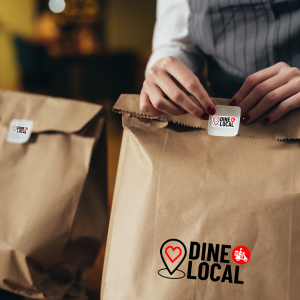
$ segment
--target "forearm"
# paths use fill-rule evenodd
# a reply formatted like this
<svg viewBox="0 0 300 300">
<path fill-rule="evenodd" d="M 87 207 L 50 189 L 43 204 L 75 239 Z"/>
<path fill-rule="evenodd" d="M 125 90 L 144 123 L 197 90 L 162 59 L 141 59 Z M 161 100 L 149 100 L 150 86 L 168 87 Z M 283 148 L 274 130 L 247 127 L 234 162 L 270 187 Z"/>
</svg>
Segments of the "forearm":
<svg viewBox="0 0 300 300">
<path fill-rule="evenodd" d="M 153 52 L 148 62 L 145 74 L 147 78 L 148 70 L 159 60 L 167 56 L 174 56 L 183 62 L 194 74 L 199 74 L 203 68 L 204 64 L 204 59 L 195 47 L 189 37 L 188 28 L 189 6 L 187 0 L 157 0 L 157 19 L 154 30 L 153 43 Z"/>
<path fill-rule="evenodd" d="M 168 46 L 170 47 L 165 47 L 158 49 L 152 53 L 148 62 L 147 65 L 145 73 L 145 77 L 147 77 L 149 69 L 156 63 L 163 58 L 167 56 L 172 56 L 177 58 L 183 62 L 193 73 L 197 75 L 200 74 L 203 69 L 204 65 L 204 58 L 198 53 L 196 54 L 187 52 L 183 50 L 179 47 L 172 47 Z"/>
</svg>

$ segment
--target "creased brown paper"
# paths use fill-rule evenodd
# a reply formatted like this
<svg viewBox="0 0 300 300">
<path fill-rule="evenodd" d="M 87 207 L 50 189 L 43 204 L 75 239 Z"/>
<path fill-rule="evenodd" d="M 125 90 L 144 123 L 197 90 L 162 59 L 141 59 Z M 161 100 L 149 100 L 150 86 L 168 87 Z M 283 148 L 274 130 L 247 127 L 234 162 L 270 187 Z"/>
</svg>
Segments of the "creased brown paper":
<svg viewBox="0 0 300 300">
<path fill-rule="evenodd" d="M 300 276 L 300 241 L 299 237 L 300 219 L 300 183 L 299 127 L 300 110 L 295 110 L 276 123 L 265 126 L 259 120 L 250 125 L 241 124 L 238 137 L 210 137 L 205 130 L 207 123 L 188 114 L 180 117 L 163 116 L 159 118 L 152 118 L 139 112 L 139 95 L 121 95 L 113 110 L 123 114 L 124 132 L 110 223 L 102 284 L 101 298 L 105 300 L 150 299 L 195 300 L 244 299 L 249 300 L 298 299 L 300 292 L 299 284 Z M 186 256 L 178 269 L 186 274 L 182 279 L 165 278 L 159 275 L 161 269 L 166 268 L 161 257 L 161 249 L 171 255 L 177 251 L 178 242 L 172 241 L 168 250 L 162 246 L 170 239 L 182 241 L 186 248 Z M 250 259 L 244 264 L 237 264 L 234 249 L 239 246 L 247 247 L 251 253 Z M 198 258 L 193 247 L 192 242 L 200 245 L 200 254 Z M 208 257 L 208 247 L 215 250 L 216 255 Z M 228 100 L 218 99 L 214 102 L 226 104 Z M 209 270 L 206 277 L 206 265 Z M 168 259 L 164 252 L 164 259 Z"/>
<path fill-rule="evenodd" d="M 106 151 L 105 116 L 102 106 L 82 102 L 7 91 L 0 91 L 0 246 L 0 288 L 34 299 L 61 299 L 67 295 L 79 299 L 86 299 L 84 292 L 84 285 L 105 233 L 107 218 Z M 6 137 L 11 119 L 34 121 L 33 132 L 28 142 L 24 144 L 7 143 Z"/>
</svg>

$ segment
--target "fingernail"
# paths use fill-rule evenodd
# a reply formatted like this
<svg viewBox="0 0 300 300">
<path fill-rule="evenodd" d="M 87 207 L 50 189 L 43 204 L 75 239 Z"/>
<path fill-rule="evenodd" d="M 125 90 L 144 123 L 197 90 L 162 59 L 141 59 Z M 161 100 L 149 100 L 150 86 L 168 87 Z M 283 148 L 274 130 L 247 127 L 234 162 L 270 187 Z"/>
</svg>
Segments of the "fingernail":
<svg viewBox="0 0 300 300">
<path fill-rule="evenodd" d="M 207 109 L 207 110 L 210 115 L 214 115 L 216 112 L 215 108 L 213 106 L 209 106 Z"/>
<path fill-rule="evenodd" d="M 263 124 L 268 124 L 270 122 L 270 118 L 268 117 L 266 117 L 262 120 Z"/>
<path fill-rule="evenodd" d="M 243 123 L 247 123 L 249 121 L 250 117 L 248 114 L 246 114 L 241 118 L 243 119 L 241 119 Z"/>
<path fill-rule="evenodd" d="M 235 106 L 236 104 L 236 100 L 234 98 L 230 101 L 229 106 Z"/>
<path fill-rule="evenodd" d="M 202 114 L 201 119 L 204 120 L 208 120 L 209 119 L 209 115 L 207 113 L 203 113 L 205 114 Z"/>
</svg>

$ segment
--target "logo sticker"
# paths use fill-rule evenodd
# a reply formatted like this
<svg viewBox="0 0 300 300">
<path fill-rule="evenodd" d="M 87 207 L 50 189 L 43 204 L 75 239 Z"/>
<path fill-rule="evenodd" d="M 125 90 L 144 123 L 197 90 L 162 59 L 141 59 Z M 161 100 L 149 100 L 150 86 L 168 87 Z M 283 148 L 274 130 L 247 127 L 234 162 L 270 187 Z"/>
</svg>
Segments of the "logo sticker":
<svg viewBox="0 0 300 300">
<path fill-rule="evenodd" d="M 241 111 L 240 107 L 234 106 L 216 105 L 216 114 L 212 116 L 210 114 L 207 129 L 208 134 L 213 136 L 217 136 L 232 137 L 237 135 L 238 133 L 240 122 L 240 117 Z"/>
<path fill-rule="evenodd" d="M 176 239 L 169 239 L 163 243 L 160 250 L 160 254 L 163 262 L 166 267 L 167 268 L 160 269 L 158 272 L 159 275 L 166 278 L 171 279 L 179 279 L 185 277 L 186 274 L 182 271 L 178 269 L 184 260 L 186 256 L 186 248 L 185 246 L 180 240 Z"/>
<path fill-rule="evenodd" d="M 26 143 L 29 139 L 30 138 L 33 126 L 33 121 L 29 120 L 22 120 L 12 119 L 10 123 L 8 132 L 6 140 L 11 143 L 17 143 L 19 144 Z"/>
</svg>

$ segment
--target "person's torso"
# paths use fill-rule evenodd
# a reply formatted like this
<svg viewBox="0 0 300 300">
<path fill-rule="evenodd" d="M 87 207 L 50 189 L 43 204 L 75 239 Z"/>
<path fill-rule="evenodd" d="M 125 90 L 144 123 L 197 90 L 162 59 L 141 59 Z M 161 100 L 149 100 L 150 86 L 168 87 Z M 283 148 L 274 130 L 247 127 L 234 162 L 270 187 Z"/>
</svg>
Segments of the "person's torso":
<svg viewBox="0 0 300 300">
<path fill-rule="evenodd" d="M 238 90 L 249 75 L 282 61 L 292 66 L 300 68 L 300 0 L 189 0 L 190 9 L 189 28 L 189 33 L 193 42 L 206 58 L 208 66 L 208 78 L 215 96 L 224 97 L 232 97 Z"/>
</svg>

